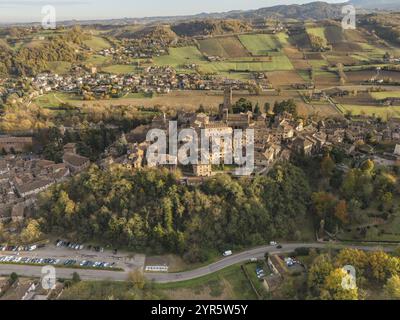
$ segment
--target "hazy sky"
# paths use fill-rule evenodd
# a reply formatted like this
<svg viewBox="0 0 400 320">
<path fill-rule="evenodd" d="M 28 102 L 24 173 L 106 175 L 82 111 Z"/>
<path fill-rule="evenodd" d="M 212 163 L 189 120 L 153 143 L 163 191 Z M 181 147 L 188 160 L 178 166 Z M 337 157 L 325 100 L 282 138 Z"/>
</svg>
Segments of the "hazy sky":
<svg viewBox="0 0 400 320">
<path fill-rule="evenodd" d="M 270 6 L 278 4 L 287 4 L 313 2 L 309 0 L 43 0 L 0 0 L 0 23 L 41 21 L 42 17 L 41 10 L 44 5 L 52 5 L 56 8 L 57 20 L 81 19 L 97 19 L 118 18 L 129 17 L 127 18 L 150 16 L 183 15 L 205 12 L 219 12 L 233 10 L 253 9 Z M 327 2 L 344 2 L 347 0 L 327 0 Z"/>
</svg>

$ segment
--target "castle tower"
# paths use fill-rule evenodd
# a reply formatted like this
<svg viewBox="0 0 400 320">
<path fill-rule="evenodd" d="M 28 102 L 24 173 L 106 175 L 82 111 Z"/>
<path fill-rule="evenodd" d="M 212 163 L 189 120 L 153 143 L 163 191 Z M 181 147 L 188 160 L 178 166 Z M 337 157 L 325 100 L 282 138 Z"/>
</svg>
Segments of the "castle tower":
<svg viewBox="0 0 400 320">
<path fill-rule="evenodd" d="M 224 101 L 222 105 L 220 107 L 219 114 L 220 112 L 220 117 L 222 117 L 231 109 L 232 105 L 233 98 L 232 87 L 228 85 L 228 86 L 225 87 L 224 92 Z"/>
</svg>

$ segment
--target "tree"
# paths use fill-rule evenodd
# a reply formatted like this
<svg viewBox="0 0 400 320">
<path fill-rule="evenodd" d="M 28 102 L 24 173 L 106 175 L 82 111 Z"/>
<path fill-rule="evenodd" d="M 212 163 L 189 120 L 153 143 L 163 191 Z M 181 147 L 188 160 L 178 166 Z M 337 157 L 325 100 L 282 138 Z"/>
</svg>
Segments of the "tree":
<svg viewBox="0 0 400 320">
<path fill-rule="evenodd" d="M 19 278 L 18 274 L 14 272 L 12 274 L 11 272 L 10 278 L 11 284 L 14 284 Z"/>
<path fill-rule="evenodd" d="M 254 109 L 254 113 L 255 115 L 259 115 L 261 113 L 260 108 L 258 103 L 257 103 Z"/>
<path fill-rule="evenodd" d="M 390 259 L 389 255 L 382 251 L 377 251 L 369 253 L 368 258 L 368 266 L 369 276 L 375 280 L 379 282 L 385 281 L 390 271 L 389 266 L 390 268 Z"/>
<path fill-rule="evenodd" d="M 375 166 L 374 167 L 374 162 L 371 160 L 369 159 L 367 160 L 362 164 L 361 169 L 365 172 L 369 174 L 372 174 L 373 171 Z"/>
<path fill-rule="evenodd" d="M 269 102 L 265 102 L 264 107 L 264 111 L 267 115 L 269 113 L 270 109 L 270 103 Z"/>
<path fill-rule="evenodd" d="M 34 219 L 31 219 L 28 224 L 23 230 L 20 235 L 21 239 L 24 243 L 30 243 L 38 240 L 41 238 L 42 234 L 40 230 L 40 226 L 38 221 Z"/>
<path fill-rule="evenodd" d="M 72 275 L 72 283 L 75 284 L 81 281 L 80 275 L 76 272 L 75 271 Z"/>
<path fill-rule="evenodd" d="M 326 278 L 321 293 L 321 298 L 325 300 L 358 300 L 358 289 L 356 286 L 353 288 L 351 287 L 347 288 L 343 286 L 343 283 L 349 276 L 346 271 L 341 268 L 339 268 L 330 272 L 330 274 Z"/>
<path fill-rule="evenodd" d="M 336 206 L 335 211 L 335 217 L 339 219 L 339 220 L 342 224 L 346 224 L 350 221 L 349 220 L 347 209 L 347 204 L 345 200 L 341 200 Z"/>
<path fill-rule="evenodd" d="M 384 287 L 384 292 L 388 299 L 391 299 L 400 300 L 400 279 L 399 275 L 392 275 L 387 281 L 386 285 Z"/>
<path fill-rule="evenodd" d="M 330 155 L 328 152 L 324 157 L 321 162 L 321 173 L 324 178 L 328 178 L 332 176 L 333 171 L 335 168 L 335 163 L 330 156 Z"/>
<path fill-rule="evenodd" d="M 336 257 L 335 265 L 338 267 L 343 267 L 347 265 L 350 265 L 354 267 L 359 275 L 363 275 L 368 264 L 368 257 L 367 255 L 364 251 L 355 249 L 347 248 L 345 248 L 340 251 Z"/>
<path fill-rule="evenodd" d="M 323 255 L 317 256 L 313 262 L 308 273 L 308 287 L 310 291 L 313 296 L 319 296 L 325 282 L 326 277 L 332 272 L 333 266 L 330 259 L 328 255 L 324 254 Z"/>
</svg>

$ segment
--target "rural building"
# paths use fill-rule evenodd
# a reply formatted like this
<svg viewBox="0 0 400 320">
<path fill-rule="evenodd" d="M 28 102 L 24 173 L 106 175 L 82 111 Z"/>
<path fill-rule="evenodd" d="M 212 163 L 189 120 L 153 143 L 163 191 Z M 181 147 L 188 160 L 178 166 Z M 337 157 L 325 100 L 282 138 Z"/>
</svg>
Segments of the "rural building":
<svg viewBox="0 0 400 320">
<path fill-rule="evenodd" d="M 24 137 L 4 136 L 0 136 L 0 150 L 4 150 L 3 149 L 7 152 L 11 152 L 13 151 L 18 152 L 22 152 L 27 150 L 32 147 L 33 143 L 33 138 L 31 137 Z"/>
</svg>

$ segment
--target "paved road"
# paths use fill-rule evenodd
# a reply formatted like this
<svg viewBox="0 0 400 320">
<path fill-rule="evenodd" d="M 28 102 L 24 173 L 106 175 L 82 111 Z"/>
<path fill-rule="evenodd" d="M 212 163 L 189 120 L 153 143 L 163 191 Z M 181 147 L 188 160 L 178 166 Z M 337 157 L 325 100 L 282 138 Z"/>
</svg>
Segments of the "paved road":
<svg viewBox="0 0 400 320">
<path fill-rule="evenodd" d="M 282 249 L 278 249 L 273 246 L 265 246 L 256 248 L 236 254 L 204 267 L 180 273 L 146 273 L 147 278 L 158 283 L 164 283 L 175 282 L 193 279 L 213 273 L 233 265 L 250 260 L 252 258 L 258 258 L 263 257 L 266 252 L 273 253 L 284 253 L 293 251 L 294 249 L 303 247 L 308 248 L 324 248 L 330 246 L 335 248 L 348 247 L 365 250 L 373 250 L 382 249 L 382 247 L 376 246 L 358 246 L 334 244 L 316 243 L 292 243 L 290 244 L 282 244 Z M 79 273 L 82 280 L 104 280 L 123 281 L 127 279 L 128 271 L 119 272 L 117 271 L 91 270 L 77 269 L 57 268 L 57 278 L 70 278 L 75 271 Z M 22 276 L 33 277 L 41 277 L 41 267 L 17 265 L 8 265 L 0 264 L 0 275 L 8 275 L 14 272 Z M 385 246 L 384 250 L 389 251 L 393 249 Z"/>
</svg>

